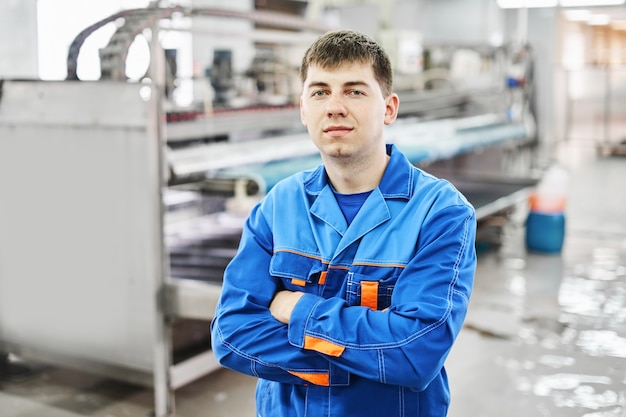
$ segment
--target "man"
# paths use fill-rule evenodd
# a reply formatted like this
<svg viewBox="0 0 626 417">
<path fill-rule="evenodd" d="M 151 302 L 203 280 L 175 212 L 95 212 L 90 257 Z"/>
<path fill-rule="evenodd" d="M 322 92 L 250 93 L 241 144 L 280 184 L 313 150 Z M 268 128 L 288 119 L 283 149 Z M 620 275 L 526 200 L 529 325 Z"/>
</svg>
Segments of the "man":
<svg viewBox="0 0 626 417">
<path fill-rule="evenodd" d="M 413 166 L 395 146 L 385 144 L 384 127 L 397 118 L 399 99 L 392 91 L 392 70 L 388 57 L 379 45 L 368 37 L 352 31 L 333 31 L 319 37 L 307 51 L 302 62 L 301 119 L 321 154 L 323 166 L 285 178 L 254 208 L 245 224 L 238 253 L 225 271 L 222 294 L 212 326 L 213 350 L 222 365 L 259 378 L 256 395 L 258 417 L 294 416 L 386 416 L 445 417 L 449 402 L 449 389 L 443 365 L 466 315 L 475 269 L 475 210 L 449 182 L 435 178 Z"/>
</svg>

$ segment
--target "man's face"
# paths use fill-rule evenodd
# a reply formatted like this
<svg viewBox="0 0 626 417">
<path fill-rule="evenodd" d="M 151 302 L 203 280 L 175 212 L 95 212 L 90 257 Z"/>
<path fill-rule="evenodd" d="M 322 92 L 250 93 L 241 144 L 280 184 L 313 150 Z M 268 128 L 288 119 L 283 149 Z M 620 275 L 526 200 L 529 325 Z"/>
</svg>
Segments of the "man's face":
<svg viewBox="0 0 626 417">
<path fill-rule="evenodd" d="M 314 143 L 320 151 L 323 157 L 354 158 L 365 157 L 384 148 L 384 138 L 383 133 L 384 125 L 392 123 L 397 115 L 398 102 L 397 95 L 393 94 L 384 98 L 379 84 L 375 78 L 370 64 L 350 63 L 333 69 L 325 69 L 315 65 L 308 68 L 307 78 L 304 82 L 302 95 L 300 99 L 301 119 Z"/>
</svg>

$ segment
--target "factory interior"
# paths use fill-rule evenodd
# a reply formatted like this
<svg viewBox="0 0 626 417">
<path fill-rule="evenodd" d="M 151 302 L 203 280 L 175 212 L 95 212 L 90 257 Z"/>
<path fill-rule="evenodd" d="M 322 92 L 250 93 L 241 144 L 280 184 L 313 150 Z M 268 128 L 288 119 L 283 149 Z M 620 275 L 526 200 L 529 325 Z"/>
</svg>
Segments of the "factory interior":
<svg viewBox="0 0 626 417">
<path fill-rule="evenodd" d="M 223 272 L 237 250 L 243 224 L 251 208 L 282 178 L 322 163 L 300 120 L 298 68 L 304 51 L 317 36 L 334 29 L 356 29 L 376 39 L 390 55 L 400 107 L 397 122 L 385 127 L 385 138 L 399 147 L 415 165 L 454 184 L 475 208 L 477 220 L 477 270 L 467 318 L 446 364 L 452 396 L 448 417 L 626 417 L 626 2 L 622 0 L 171 0 L 0 0 L 0 287 L 0 417 L 254 417 L 255 378 L 221 368 L 212 353 L 209 328 L 220 292 Z"/>
</svg>

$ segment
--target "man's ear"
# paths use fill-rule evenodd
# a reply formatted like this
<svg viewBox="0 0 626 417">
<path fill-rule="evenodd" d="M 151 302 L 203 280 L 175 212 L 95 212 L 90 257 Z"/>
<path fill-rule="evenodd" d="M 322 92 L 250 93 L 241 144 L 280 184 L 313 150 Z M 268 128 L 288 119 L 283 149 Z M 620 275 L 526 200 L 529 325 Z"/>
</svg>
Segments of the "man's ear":
<svg viewBox="0 0 626 417">
<path fill-rule="evenodd" d="M 386 99 L 386 108 L 384 120 L 385 125 L 389 125 L 395 121 L 397 117 L 398 113 L 399 105 L 399 96 L 395 93 L 391 93 Z"/>
<path fill-rule="evenodd" d="M 301 123 L 305 126 L 307 125 L 303 107 L 303 102 L 302 97 L 301 95 L 299 99 L 300 113 Z"/>
</svg>

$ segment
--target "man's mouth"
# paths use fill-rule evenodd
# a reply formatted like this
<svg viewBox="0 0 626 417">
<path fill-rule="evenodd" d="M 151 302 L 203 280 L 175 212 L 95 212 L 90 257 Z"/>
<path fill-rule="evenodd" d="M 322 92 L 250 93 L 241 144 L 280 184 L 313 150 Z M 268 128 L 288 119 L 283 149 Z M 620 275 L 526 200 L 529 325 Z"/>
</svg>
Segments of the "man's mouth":
<svg viewBox="0 0 626 417">
<path fill-rule="evenodd" d="M 334 137 L 345 135 L 353 130 L 353 128 L 346 126 L 331 126 L 324 129 L 324 133 Z"/>
</svg>

